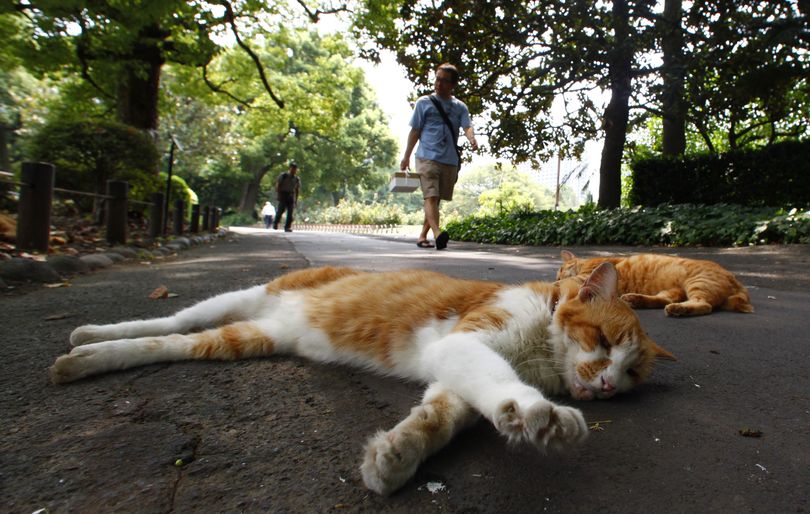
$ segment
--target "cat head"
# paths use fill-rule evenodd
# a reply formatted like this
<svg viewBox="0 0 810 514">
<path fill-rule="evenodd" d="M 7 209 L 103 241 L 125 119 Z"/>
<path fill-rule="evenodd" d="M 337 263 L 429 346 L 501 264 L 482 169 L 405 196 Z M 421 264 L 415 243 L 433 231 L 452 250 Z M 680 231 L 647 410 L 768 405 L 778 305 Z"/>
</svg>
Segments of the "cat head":
<svg viewBox="0 0 810 514">
<path fill-rule="evenodd" d="M 561 257 L 563 262 L 557 274 L 557 281 L 562 280 L 566 278 L 578 276 L 579 270 L 578 266 L 579 260 L 572 252 L 565 250 L 561 250 Z"/>
<path fill-rule="evenodd" d="M 562 340 L 562 353 L 565 364 L 564 379 L 567 389 L 574 398 L 584 400 L 608 398 L 618 393 L 626 391 L 641 383 L 651 374 L 655 359 L 659 358 L 675 360 L 674 356 L 659 346 L 646 335 L 635 312 L 617 296 L 618 275 L 613 264 L 606 262 L 597 266 L 587 279 L 569 278 L 559 282 L 561 299 L 555 314 L 555 329 Z"/>
</svg>

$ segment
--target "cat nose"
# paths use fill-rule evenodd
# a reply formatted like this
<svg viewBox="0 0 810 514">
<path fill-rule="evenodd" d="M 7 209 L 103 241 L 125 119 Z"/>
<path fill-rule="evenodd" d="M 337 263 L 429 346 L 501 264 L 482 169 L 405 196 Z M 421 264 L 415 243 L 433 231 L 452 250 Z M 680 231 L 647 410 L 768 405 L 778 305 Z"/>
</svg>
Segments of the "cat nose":
<svg viewBox="0 0 810 514">
<path fill-rule="evenodd" d="M 611 392 L 615 390 L 615 386 L 603 377 L 601 377 L 602 385 L 602 391 L 607 392 Z"/>
</svg>

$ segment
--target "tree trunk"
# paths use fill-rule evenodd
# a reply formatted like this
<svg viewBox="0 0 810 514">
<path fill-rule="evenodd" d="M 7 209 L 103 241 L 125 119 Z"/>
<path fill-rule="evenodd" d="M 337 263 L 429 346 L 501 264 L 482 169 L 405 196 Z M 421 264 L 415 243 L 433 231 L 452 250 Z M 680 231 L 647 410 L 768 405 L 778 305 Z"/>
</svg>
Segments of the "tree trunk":
<svg viewBox="0 0 810 514">
<path fill-rule="evenodd" d="M 684 98 L 684 84 L 686 67 L 684 61 L 684 39 L 682 29 L 682 0 L 666 0 L 661 25 L 663 60 L 662 78 L 663 82 L 663 88 L 661 100 L 663 115 L 662 151 L 664 155 L 682 155 L 686 148 L 685 126 L 686 112 L 686 104 Z"/>
<path fill-rule="evenodd" d="M 10 152 L 9 148 L 10 144 L 10 140 L 9 135 L 13 130 L 4 125 L 0 125 L 0 170 L 5 171 L 10 171 L 11 167 Z M 3 184 L 0 184 L 0 189 L 4 188 Z"/>
<path fill-rule="evenodd" d="M 245 185 L 238 209 L 238 212 L 246 214 L 255 215 L 256 206 L 258 202 L 261 181 L 270 169 L 270 166 L 262 166 Z"/>
<path fill-rule="evenodd" d="M 119 121 L 128 125 L 145 130 L 155 130 L 158 126 L 158 110 L 159 88 L 161 69 L 165 61 L 160 46 L 162 42 L 169 34 L 158 26 L 154 25 L 142 29 L 138 35 L 138 41 L 132 50 L 131 57 L 124 65 L 124 71 L 119 83 L 117 94 L 117 113 Z"/>
<path fill-rule="evenodd" d="M 631 92 L 631 71 L 633 52 L 632 43 L 629 37 L 629 16 L 626 0 L 614 0 L 612 9 L 614 30 L 616 45 L 610 58 L 609 71 L 611 90 L 611 98 L 604 115 L 605 141 L 601 157 L 598 207 L 602 209 L 619 207 L 621 198 L 621 166 L 629 114 L 629 100 Z"/>
</svg>

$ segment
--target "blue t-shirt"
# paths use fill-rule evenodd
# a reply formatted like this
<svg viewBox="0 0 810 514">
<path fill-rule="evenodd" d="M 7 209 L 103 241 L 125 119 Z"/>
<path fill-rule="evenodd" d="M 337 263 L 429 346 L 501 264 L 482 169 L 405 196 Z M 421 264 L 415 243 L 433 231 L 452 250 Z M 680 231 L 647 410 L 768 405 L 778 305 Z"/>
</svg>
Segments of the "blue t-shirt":
<svg viewBox="0 0 810 514">
<path fill-rule="evenodd" d="M 428 96 L 421 97 L 417 100 L 410 123 L 411 127 L 421 131 L 419 142 L 415 156 L 420 159 L 430 160 L 449 165 L 459 165 L 458 158 L 454 144 L 458 140 L 459 127 L 466 128 L 471 126 L 468 108 L 464 103 L 454 97 L 445 100 L 437 96 L 433 95 L 441 104 L 455 131 L 450 131 L 440 114 Z"/>
</svg>

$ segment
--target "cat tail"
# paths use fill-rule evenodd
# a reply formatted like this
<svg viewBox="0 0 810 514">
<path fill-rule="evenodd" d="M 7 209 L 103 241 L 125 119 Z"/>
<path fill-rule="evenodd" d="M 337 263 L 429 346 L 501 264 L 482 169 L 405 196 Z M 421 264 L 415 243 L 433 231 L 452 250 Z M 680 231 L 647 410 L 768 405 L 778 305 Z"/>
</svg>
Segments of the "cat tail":
<svg viewBox="0 0 810 514">
<path fill-rule="evenodd" d="M 122 339 L 88 344 L 74 347 L 68 354 L 58 357 L 49 370 L 51 381 L 56 384 L 66 383 L 92 375 L 150 364 L 196 359 L 221 360 L 235 360 L 245 358 L 272 355 L 279 346 L 269 334 L 270 330 L 266 323 L 244 321 L 205 331 L 186 335 L 176 334 L 129 339 Z"/>
<path fill-rule="evenodd" d="M 750 313 L 754 312 L 754 307 L 751 305 L 748 293 L 744 290 L 728 297 L 722 307 L 725 311 L 726 310 L 744 313 Z"/>
</svg>

